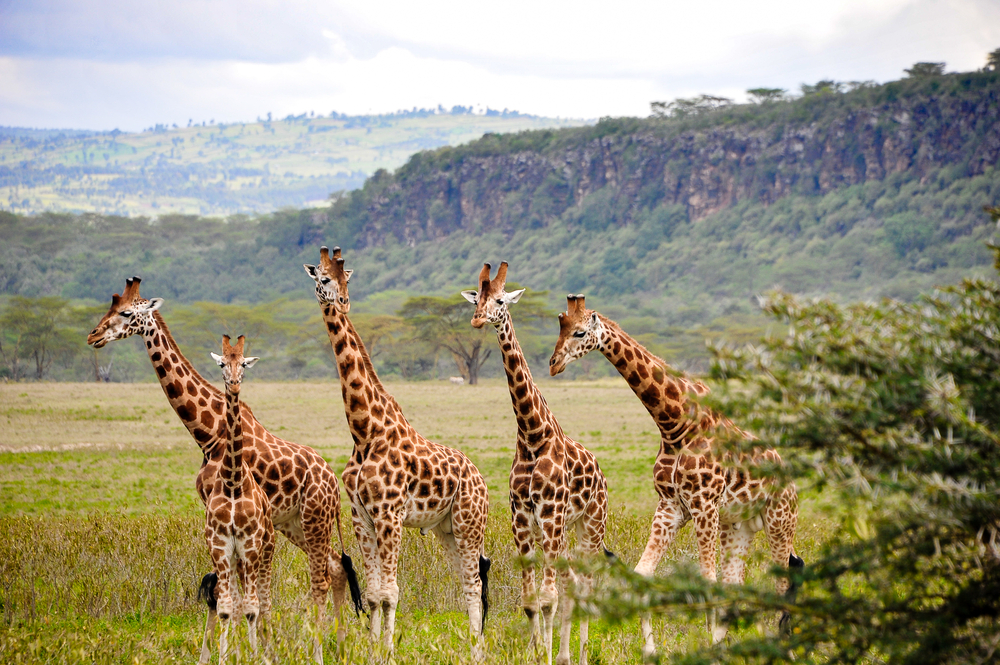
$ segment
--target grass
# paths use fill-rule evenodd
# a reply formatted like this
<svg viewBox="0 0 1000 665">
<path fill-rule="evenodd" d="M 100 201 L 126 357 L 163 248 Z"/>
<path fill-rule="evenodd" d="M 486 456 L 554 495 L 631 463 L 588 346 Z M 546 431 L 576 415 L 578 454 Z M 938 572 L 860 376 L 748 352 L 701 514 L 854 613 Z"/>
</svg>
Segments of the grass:
<svg viewBox="0 0 1000 665">
<path fill-rule="evenodd" d="M 192 483 L 202 456 L 168 406 L 157 384 L 46 384 L 0 384 L 0 620 L 0 663 L 122 662 L 193 662 L 199 651 L 205 610 L 193 598 L 201 576 L 210 569 L 202 534 L 203 514 Z M 489 663 L 517 663 L 527 659 L 527 623 L 518 609 L 520 575 L 509 532 L 506 486 L 515 427 L 505 384 L 491 381 L 477 387 L 458 387 L 442 382 L 389 384 L 416 428 L 429 437 L 467 452 L 488 479 L 493 507 L 488 523 L 487 552 L 494 562 L 491 574 L 492 608 L 487 631 Z M 635 565 L 644 546 L 655 502 L 650 473 L 657 443 L 649 418 L 622 380 L 544 385 L 546 398 L 568 433 L 594 450 L 609 480 L 612 509 L 606 542 L 628 566 Z M 433 538 L 408 529 L 404 536 L 400 570 L 401 595 L 396 637 L 398 662 L 467 662 L 467 623 L 459 601 L 459 587 Z M 343 466 L 351 446 L 336 383 L 250 383 L 244 395 L 262 422 L 279 435 L 317 448 L 337 469 Z M 281 538 L 275 562 L 273 650 L 282 662 L 309 662 L 308 583 L 303 555 Z M 627 663 L 640 661 L 637 623 L 596 622 L 591 626 L 591 663 Z M 831 508 L 815 497 L 804 497 L 796 550 L 808 559 L 832 533 Z M 654 620 L 657 640 L 668 654 L 706 642 L 704 622 L 671 616 Z M 342 663 L 385 659 L 366 638 L 364 622 L 348 616 L 349 636 L 337 658 Z M 697 559 L 692 529 L 684 529 L 658 571 L 665 574 L 672 564 Z M 749 584 L 767 583 L 767 551 L 760 536 L 749 560 Z M 338 650 L 331 631 L 323 635 L 328 661 Z M 349 554 L 360 558 L 353 536 L 347 533 Z"/>
</svg>

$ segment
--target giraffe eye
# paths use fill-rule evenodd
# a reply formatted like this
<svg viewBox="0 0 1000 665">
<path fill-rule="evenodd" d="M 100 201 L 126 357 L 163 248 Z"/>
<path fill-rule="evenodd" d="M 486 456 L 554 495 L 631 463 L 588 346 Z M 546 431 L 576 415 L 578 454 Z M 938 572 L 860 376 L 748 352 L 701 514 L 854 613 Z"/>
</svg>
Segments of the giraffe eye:
<svg viewBox="0 0 1000 665">
<path fill-rule="evenodd" d="M 133 312 L 131 310 L 127 310 L 122 312 L 121 313 L 122 316 L 128 318 L 132 316 Z"/>
<path fill-rule="evenodd" d="M 573 336 L 577 338 L 582 338 L 586 335 L 585 331 L 580 330 L 573 333 Z"/>
<path fill-rule="evenodd" d="M 325 277 L 321 279 L 321 283 L 325 285 L 326 284 L 328 284 L 331 280 L 332 279 L 328 278 Z"/>
<path fill-rule="evenodd" d="M 497 299 L 496 302 L 498 305 L 502 305 L 504 304 L 502 299 Z"/>
</svg>

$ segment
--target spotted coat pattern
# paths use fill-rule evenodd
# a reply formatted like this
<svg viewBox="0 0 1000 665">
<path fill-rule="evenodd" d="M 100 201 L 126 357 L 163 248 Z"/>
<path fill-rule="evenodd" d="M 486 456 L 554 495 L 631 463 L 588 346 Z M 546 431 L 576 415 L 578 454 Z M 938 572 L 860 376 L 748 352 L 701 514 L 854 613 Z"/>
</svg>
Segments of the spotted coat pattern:
<svg viewBox="0 0 1000 665">
<path fill-rule="evenodd" d="M 340 490 L 336 474 L 320 454 L 311 448 L 275 437 L 258 422 L 248 406 L 241 402 L 240 406 L 244 444 L 243 457 L 254 478 L 268 497 L 274 529 L 283 534 L 308 557 L 311 592 L 319 622 L 323 623 L 327 593 L 331 590 L 337 616 L 345 600 L 347 578 L 339 556 L 330 548 L 335 527 L 343 550 L 343 541 L 340 522 Z M 88 337 L 88 343 L 98 349 L 113 341 L 135 335 L 141 335 L 148 355 L 169 403 L 203 452 L 202 466 L 196 477 L 196 490 L 206 505 L 225 452 L 227 432 L 224 394 L 202 377 L 181 352 L 158 311 L 163 301 L 159 299 L 145 300 L 139 294 L 140 278 L 129 278 L 121 296 L 114 294 L 111 307 Z M 319 640 L 315 640 L 316 660 L 323 660 Z M 344 627 L 338 625 L 338 640 L 345 636 Z"/>
<path fill-rule="evenodd" d="M 425 439 L 408 422 L 399 405 L 379 381 L 363 342 L 347 315 L 350 305 L 347 283 L 352 271 L 344 270 L 339 248 L 333 249 L 333 258 L 324 246 L 319 266 L 304 266 L 316 283 L 316 294 L 336 358 L 346 416 L 354 447 L 342 478 L 351 503 L 354 530 L 362 550 L 367 584 L 365 594 L 372 616 L 371 631 L 376 640 L 382 634 L 385 647 L 392 650 L 396 608 L 399 595 L 397 573 L 403 527 L 419 528 L 423 534 L 432 531 L 444 548 L 461 582 L 473 637 L 472 648 L 475 659 L 482 658 L 481 634 L 484 614 L 479 559 L 484 556 L 485 527 L 489 507 L 487 485 L 480 472 L 464 453 Z"/>
<path fill-rule="evenodd" d="M 563 572 L 557 589 L 555 560 L 565 556 L 570 529 L 576 528 L 578 553 L 584 556 L 596 556 L 603 551 L 608 505 L 606 479 L 593 453 L 565 434 L 532 378 L 528 364 L 516 337 L 508 305 L 517 301 L 523 291 L 508 293 L 504 290 L 508 264 L 503 261 L 495 278 L 490 281 L 490 265 L 486 264 L 480 273 L 480 290 L 462 292 L 477 307 L 471 324 L 478 329 L 490 322 L 496 330 L 517 425 L 517 446 L 509 477 L 513 535 L 518 554 L 528 558 L 539 545 L 543 556 L 542 582 L 536 596 L 534 570 L 529 566 L 522 569 L 522 606 L 532 625 L 532 640 L 539 636 L 538 614 L 540 609 L 544 626 L 544 647 L 551 664 L 553 617 L 558 603 L 561 619 L 561 636 L 557 664 L 569 663 L 572 599 L 565 591 L 572 573 Z M 585 665 L 588 624 L 585 617 L 580 620 L 580 663 Z M 586 595 L 592 583 L 588 575 L 575 578 L 578 595 Z"/>
<path fill-rule="evenodd" d="M 274 551 L 274 531 L 271 519 L 270 502 L 243 459 L 243 431 L 239 396 L 245 368 L 251 366 L 257 359 L 244 357 L 244 336 L 239 336 L 236 346 L 231 346 L 229 336 L 223 336 L 222 355 L 215 358 L 224 371 L 227 435 L 226 448 L 213 484 L 208 490 L 206 504 L 205 536 L 218 580 L 215 589 L 216 607 L 209 610 L 200 663 L 208 663 L 210 659 L 209 643 L 217 616 L 224 622 L 220 641 L 220 662 L 226 662 L 230 620 L 239 609 L 248 620 L 250 645 L 255 652 L 258 618 L 268 616 L 270 612 L 271 563 Z M 241 606 L 234 585 L 234 567 L 238 572 L 243 591 Z"/>
<path fill-rule="evenodd" d="M 743 583 L 745 574 L 745 558 L 756 530 L 765 529 L 774 565 L 788 567 L 797 521 L 797 494 L 793 485 L 775 488 L 767 478 L 756 478 L 746 470 L 756 462 L 781 463 L 780 457 L 775 450 L 764 450 L 752 459 L 740 459 L 738 464 L 727 464 L 712 450 L 713 434 L 720 426 L 739 432 L 735 425 L 706 409 L 697 409 L 696 398 L 707 393 L 706 385 L 679 375 L 624 332 L 616 323 L 585 307 L 585 297 L 570 295 L 567 312 L 559 315 L 560 333 L 549 365 L 552 376 L 562 371 L 568 363 L 597 348 L 617 368 L 655 421 L 662 438 L 653 471 L 655 488 L 659 499 L 647 544 L 635 571 L 651 576 L 681 527 L 691 520 L 695 524 L 701 573 L 707 580 L 717 580 L 716 543 L 721 541 L 723 582 Z M 646 654 L 654 651 L 649 617 L 642 619 Z M 714 641 L 723 639 L 727 631 L 709 618 Z M 788 578 L 778 578 L 778 593 L 786 592 Z"/>
</svg>

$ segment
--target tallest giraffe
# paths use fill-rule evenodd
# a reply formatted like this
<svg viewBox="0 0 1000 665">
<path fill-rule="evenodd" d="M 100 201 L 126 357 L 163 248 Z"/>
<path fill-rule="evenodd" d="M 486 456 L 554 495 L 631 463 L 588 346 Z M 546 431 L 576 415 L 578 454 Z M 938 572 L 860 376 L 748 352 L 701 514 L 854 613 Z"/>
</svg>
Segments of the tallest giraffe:
<svg viewBox="0 0 1000 665">
<path fill-rule="evenodd" d="M 489 507 L 486 481 L 469 458 L 462 452 L 425 439 L 408 422 L 397 402 L 380 382 L 362 340 L 347 315 L 350 309 L 348 282 L 353 271 L 345 270 L 340 248 L 321 248 L 319 265 L 303 265 L 316 284 L 315 292 L 336 358 L 347 422 L 355 445 L 342 476 L 351 504 L 353 526 L 363 555 L 367 586 L 366 598 L 372 614 L 371 633 L 375 640 L 381 635 L 385 647 L 392 651 L 399 590 L 397 575 L 403 527 L 419 528 L 423 534 L 433 532 L 461 580 L 470 624 L 471 648 L 474 660 L 483 659 L 482 634 L 488 607 L 487 576 L 490 564 L 484 553 L 486 523 Z"/>
<path fill-rule="evenodd" d="M 751 437 L 710 411 L 695 408 L 695 398 L 708 392 L 706 385 L 679 375 L 608 318 L 586 308 L 584 295 L 569 295 L 567 311 L 559 315 L 560 331 L 549 365 L 552 377 L 563 371 L 568 363 L 597 349 L 615 366 L 655 421 L 662 438 L 653 471 L 654 483 L 659 499 L 647 544 L 635 571 L 649 577 L 680 530 L 689 520 L 695 523 L 701 575 L 714 582 L 717 578 L 716 543 L 720 541 L 723 554 L 723 583 L 743 583 L 745 575 L 745 558 L 757 530 L 765 529 L 774 564 L 782 567 L 804 565 L 792 552 L 797 519 L 797 494 L 794 486 L 775 487 L 767 477 L 755 477 L 741 464 L 739 469 L 723 464 L 723 454 L 713 449 L 713 431 L 722 426 L 740 435 Z M 649 615 L 641 618 L 645 655 L 655 652 Z M 765 450 L 742 462 L 781 464 L 781 458 L 775 450 Z M 708 617 L 713 641 L 719 641 L 726 636 L 726 626 L 717 624 L 714 613 Z M 776 584 L 779 593 L 786 593 L 789 579 L 781 577 Z M 787 613 L 782 615 L 781 624 L 787 623 Z"/>
</svg>

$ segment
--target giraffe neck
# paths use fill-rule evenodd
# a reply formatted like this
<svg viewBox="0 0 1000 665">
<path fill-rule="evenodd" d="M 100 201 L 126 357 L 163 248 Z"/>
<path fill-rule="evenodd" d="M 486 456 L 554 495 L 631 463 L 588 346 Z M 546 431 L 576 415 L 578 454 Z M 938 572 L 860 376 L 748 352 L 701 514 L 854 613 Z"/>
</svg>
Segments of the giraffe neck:
<svg viewBox="0 0 1000 665">
<path fill-rule="evenodd" d="M 223 457 L 219 473 L 222 480 L 225 495 L 234 499 L 241 497 L 242 483 L 242 460 L 243 438 L 239 392 L 234 392 L 227 383 L 226 388 L 226 404 L 227 440 L 226 453 Z"/>
<path fill-rule="evenodd" d="M 158 311 L 152 313 L 153 325 L 144 328 L 142 333 L 145 346 L 162 388 L 171 406 L 207 457 L 211 456 L 211 450 L 226 430 L 221 425 L 224 400 L 222 393 L 199 374 L 181 352 Z M 206 417 L 205 412 L 211 410 L 215 414 L 209 413 Z"/>
<path fill-rule="evenodd" d="M 496 325 L 496 329 L 519 433 L 518 446 L 524 446 L 533 451 L 549 436 L 556 432 L 561 433 L 561 429 L 533 380 L 528 364 L 516 337 L 509 311 L 505 311 L 502 319 Z"/>
<path fill-rule="evenodd" d="M 687 417 L 687 396 L 696 384 L 685 378 L 676 376 L 663 360 L 655 356 L 621 329 L 617 324 L 603 316 L 599 315 L 603 324 L 604 332 L 598 346 L 601 351 L 620 373 L 659 427 L 664 452 L 675 450 L 684 444 L 691 430 L 697 427 L 697 423 Z"/>
<path fill-rule="evenodd" d="M 381 383 L 361 338 L 346 315 L 339 312 L 329 303 L 323 306 L 323 317 L 336 358 L 347 420 L 356 448 L 363 448 L 382 432 L 390 419 L 401 424 L 407 424 L 398 404 Z"/>
</svg>

